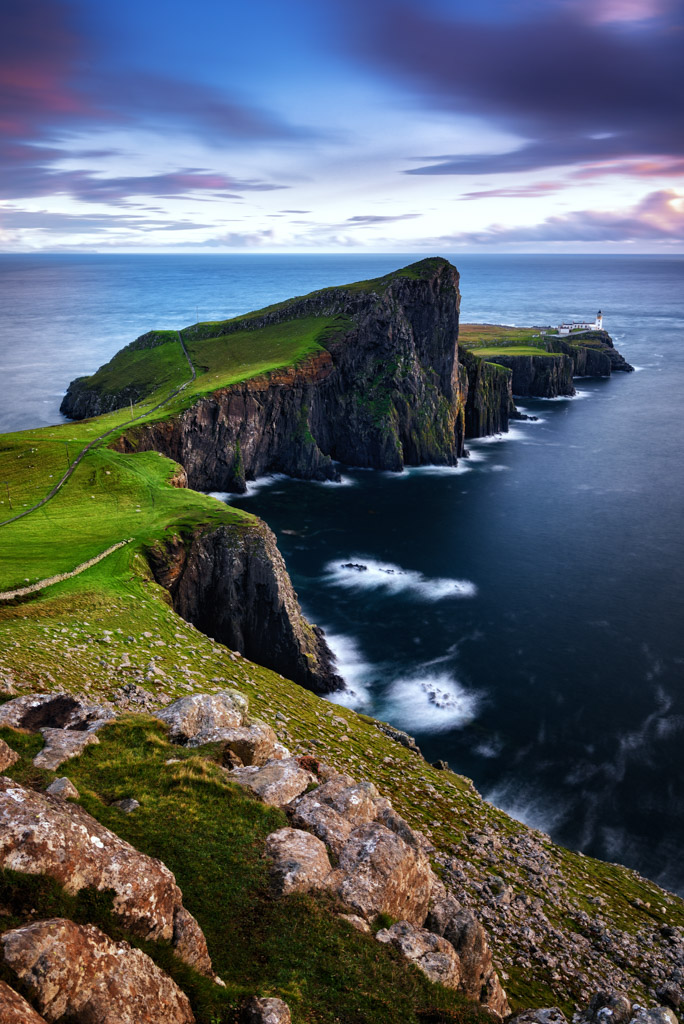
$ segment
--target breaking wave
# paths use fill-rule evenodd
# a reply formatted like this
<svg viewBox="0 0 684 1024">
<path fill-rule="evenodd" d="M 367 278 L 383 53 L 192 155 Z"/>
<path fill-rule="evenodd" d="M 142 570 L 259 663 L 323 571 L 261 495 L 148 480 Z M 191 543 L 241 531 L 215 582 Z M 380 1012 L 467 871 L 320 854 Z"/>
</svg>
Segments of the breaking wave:
<svg viewBox="0 0 684 1024">
<path fill-rule="evenodd" d="M 476 596 L 477 588 L 471 581 L 445 578 L 430 578 L 415 570 L 406 570 L 396 565 L 356 556 L 352 556 L 347 562 L 331 561 L 325 567 L 324 581 L 331 585 L 358 590 L 380 590 L 392 595 L 403 593 L 410 593 L 415 597 L 427 601 L 435 601 L 447 598 L 463 598 Z"/>
</svg>

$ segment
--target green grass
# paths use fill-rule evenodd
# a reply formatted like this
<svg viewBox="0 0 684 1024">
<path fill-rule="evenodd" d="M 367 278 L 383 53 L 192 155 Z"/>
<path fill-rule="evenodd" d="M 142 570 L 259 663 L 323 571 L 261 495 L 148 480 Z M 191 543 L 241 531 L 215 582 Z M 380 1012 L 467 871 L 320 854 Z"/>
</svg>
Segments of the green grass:
<svg viewBox="0 0 684 1024">
<path fill-rule="evenodd" d="M 472 350 L 476 356 L 486 359 L 503 356 L 529 356 L 547 358 L 560 358 L 560 354 L 547 352 L 537 347 L 521 345 L 500 345 L 502 346 L 479 347 Z"/>
<path fill-rule="evenodd" d="M 196 916 L 206 935 L 216 971 L 226 984 L 225 991 L 198 977 L 177 961 L 168 947 L 142 942 L 123 932 L 111 912 L 109 896 L 86 891 L 77 897 L 64 894 L 53 882 L 6 872 L 0 874 L 0 902 L 10 914 L 0 920 L 0 931 L 34 919 L 57 915 L 95 923 L 117 939 L 124 937 L 145 949 L 189 994 L 199 1022 L 233 1021 L 241 1000 L 253 994 L 282 996 L 291 1006 L 295 1022 L 314 1021 L 326 1024 L 355 1024 L 372 1020 L 382 1024 L 418 1024 L 417 1011 L 446 1012 L 448 1020 L 472 1024 L 489 1019 L 486 1013 L 459 995 L 432 984 L 391 950 L 336 918 L 336 906 L 329 898 L 305 896 L 274 897 L 269 889 L 267 865 L 262 856 L 267 834 L 287 824 L 283 813 L 264 806 L 227 779 L 224 771 L 200 754 L 169 745 L 162 724 L 141 715 L 118 722 L 99 733 L 101 744 L 68 765 L 68 774 L 81 793 L 81 804 L 101 822 L 145 853 L 161 858 L 174 873 L 184 895 L 184 905 Z M 28 759 L 35 750 L 34 736 L 27 741 L 13 730 L 3 729 L 1 735 L 25 756 L 9 773 L 20 781 L 43 785 L 49 778 L 36 779 Z M 112 806 L 113 801 L 133 794 L 142 806 L 129 816 Z M 179 764 L 165 765 L 170 756 L 179 758 Z"/>
<path fill-rule="evenodd" d="M 544 350 L 545 346 L 544 338 L 540 334 L 540 328 L 526 328 L 487 324 L 465 324 L 461 323 L 459 327 L 459 345 L 472 350 L 477 350 L 481 348 L 506 348 L 510 346 L 529 346 Z"/>
</svg>

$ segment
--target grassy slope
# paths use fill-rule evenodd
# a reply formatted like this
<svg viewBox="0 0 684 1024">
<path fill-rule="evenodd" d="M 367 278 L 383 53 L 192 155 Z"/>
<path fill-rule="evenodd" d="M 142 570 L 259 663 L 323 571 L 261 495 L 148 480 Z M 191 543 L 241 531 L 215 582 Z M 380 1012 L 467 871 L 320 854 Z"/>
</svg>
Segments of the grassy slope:
<svg viewBox="0 0 684 1024">
<path fill-rule="evenodd" d="M 370 777 L 412 824 L 431 834 L 435 843 L 478 868 L 486 866 L 467 834 L 493 825 L 504 838 L 529 831 L 477 797 L 468 780 L 433 768 L 380 733 L 372 722 L 342 708 L 332 710 L 322 699 L 231 653 L 178 618 L 169 606 L 167 593 L 153 581 L 140 550 L 167 530 L 228 521 L 238 525 L 244 515 L 202 495 L 168 486 L 174 464 L 154 453 L 123 455 L 101 448 L 90 452 L 60 495 L 36 513 L 1 531 L 0 589 L 68 569 L 126 536 L 135 541 L 79 576 L 0 609 L 0 681 L 17 692 L 61 688 L 105 699 L 117 697 L 123 684 L 135 681 L 161 702 L 190 691 L 207 691 L 234 684 L 249 696 L 253 713 L 269 721 L 294 750 L 318 752 L 357 778 Z M 684 925 L 684 904 L 627 871 L 561 850 L 544 838 L 544 847 L 562 872 L 578 906 L 590 912 L 597 891 L 607 900 L 603 914 L 631 932 L 654 922 Z M 15 509 L 45 494 L 66 466 L 65 439 L 71 456 L 88 440 L 131 416 L 127 409 L 95 420 L 0 437 L 0 479 L 8 479 Z M 233 333 L 224 341 L 199 340 L 193 356 L 201 366 L 197 389 L 244 378 L 280 360 L 293 360 L 316 350 L 324 336 L 300 320 L 295 327 Z M 143 775 L 125 776 L 144 754 L 121 755 L 128 739 L 122 734 L 68 767 L 83 789 L 88 808 L 110 823 L 108 801 L 132 788 L 143 794 Z M 193 847 L 165 836 L 168 820 L 163 813 L 140 840 L 142 847 L 165 857 L 187 891 L 196 892 L 187 859 L 203 859 L 209 834 L 204 827 L 192 830 Z M 497 955 L 511 976 L 504 982 L 515 1006 L 563 1001 L 569 995 L 557 992 L 544 966 L 516 967 L 514 950 L 499 949 Z M 328 1020 L 297 994 L 299 966 L 272 984 L 302 1008 L 300 1019 Z M 165 806 L 166 774 L 145 780 L 145 804 Z M 522 869 L 507 865 L 499 870 L 514 889 L 532 891 L 534 883 Z M 542 889 L 536 892 L 550 920 L 559 927 L 569 927 Z M 502 329 L 477 327 L 483 347 L 490 347 Z M 184 813 L 195 823 L 201 813 L 188 803 L 173 828 L 182 835 Z M 209 932 L 218 927 L 203 918 L 199 895 L 188 902 Z M 241 804 L 226 799 L 220 806 L 229 818 Z M 194 780 L 189 788 L 200 793 L 215 784 Z M 261 342 L 255 363 L 245 362 L 255 341 Z M 514 344 L 529 343 L 528 335 L 514 328 Z M 150 407 L 163 393 L 162 387 L 137 408 Z M 338 328 L 317 318 L 315 327 L 324 332 Z M 138 827 L 135 820 L 118 817 L 122 829 Z M 469 348 L 478 340 L 465 328 L 463 340 Z M 144 756 L 157 757 L 158 736 Z M 188 390 L 175 401 L 181 404 L 193 400 Z M 354 979 L 351 989 L 376 986 Z M 583 931 L 581 922 L 569 922 L 575 931 Z M 315 926 L 304 916 L 303 931 Z M 147 747 L 131 738 L 135 750 Z M 221 957 L 219 938 L 213 955 Z M 344 1020 L 362 1019 L 351 1012 Z"/>
<path fill-rule="evenodd" d="M 296 1021 L 343 1022 L 377 1021 L 386 1024 L 417 1022 L 416 1010 L 447 1010 L 448 1019 L 466 1024 L 484 1024 L 487 1016 L 461 996 L 430 984 L 416 969 L 408 969 L 396 954 L 334 917 L 330 901 L 302 896 L 275 899 L 269 891 L 267 866 L 262 856 L 266 835 L 287 823 L 283 812 L 265 807 L 227 779 L 224 771 L 201 754 L 169 745 L 164 727 L 145 716 L 135 716 L 103 731 L 100 744 L 68 767 L 70 776 L 79 789 L 83 806 L 123 838 L 171 866 L 184 893 L 184 904 L 196 915 L 205 932 L 216 970 L 227 984 L 224 990 L 194 975 L 164 947 L 134 940 L 171 973 L 191 997 L 200 1024 L 232 1021 L 242 999 L 255 993 L 281 995 L 291 1004 Z M 55 883 L 0 871 L 0 901 L 11 913 L 0 924 L 0 931 L 40 917 L 62 915 L 98 924 L 116 938 L 128 938 L 108 911 L 108 899 L 86 892 L 78 899 L 64 895 Z M 41 743 L 5 728 L 1 734 L 25 755 L 9 774 L 34 786 L 49 783 L 52 773 L 36 773 L 28 759 Z M 142 807 L 132 815 L 125 815 L 111 803 L 133 793 Z"/>
</svg>

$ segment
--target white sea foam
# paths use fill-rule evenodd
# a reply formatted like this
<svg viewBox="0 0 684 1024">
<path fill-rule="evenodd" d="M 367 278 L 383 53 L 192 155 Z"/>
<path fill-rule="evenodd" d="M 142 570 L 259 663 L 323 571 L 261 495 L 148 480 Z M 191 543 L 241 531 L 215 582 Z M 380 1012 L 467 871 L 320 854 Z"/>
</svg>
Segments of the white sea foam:
<svg viewBox="0 0 684 1024">
<path fill-rule="evenodd" d="M 561 824 L 566 814 L 566 810 L 558 800 L 552 805 L 537 792 L 533 791 L 530 787 L 510 780 L 485 793 L 485 800 L 503 810 L 510 816 L 528 826 L 547 834 Z"/>
<path fill-rule="evenodd" d="M 325 567 L 324 581 L 331 585 L 358 590 L 382 590 L 392 595 L 408 592 L 420 599 L 427 601 L 434 601 L 446 598 L 462 598 L 474 596 L 477 592 L 475 584 L 470 581 L 445 578 L 430 578 L 414 570 L 406 570 L 392 563 L 384 563 L 356 555 L 342 561 L 330 561 Z"/>
<path fill-rule="evenodd" d="M 364 707 L 370 703 L 370 694 L 363 680 L 368 679 L 372 671 L 372 666 L 367 662 L 355 640 L 351 637 L 341 634 L 336 634 L 325 631 L 327 642 L 335 657 L 335 669 L 345 682 L 345 689 L 328 694 L 327 698 L 330 702 L 353 708 Z"/>
<path fill-rule="evenodd" d="M 383 704 L 382 715 L 397 726 L 420 732 L 441 732 L 465 725 L 475 718 L 478 706 L 478 696 L 464 689 L 458 681 L 447 673 L 428 673 L 398 680 L 392 684 Z"/>
</svg>

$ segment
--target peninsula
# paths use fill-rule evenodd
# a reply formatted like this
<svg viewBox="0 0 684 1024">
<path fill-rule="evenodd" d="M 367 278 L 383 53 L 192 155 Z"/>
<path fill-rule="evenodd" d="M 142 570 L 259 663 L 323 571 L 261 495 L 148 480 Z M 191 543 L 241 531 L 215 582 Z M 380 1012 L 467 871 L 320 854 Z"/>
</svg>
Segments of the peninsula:
<svg viewBox="0 0 684 1024">
<path fill-rule="evenodd" d="M 557 1024 L 576 1011 L 582 1023 L 676 1024 L 672 1008 L 684 1003 L 684 902 L 631 871 L 565 850 L 482 800 L 468 779 L 423 759 L 411 736 L 318 697 L 342 686 L 323 633 L 303 617 L 273 534 L 263 522 L 202 492 L 244 490 L 247 481 L 267 472 L 334 481 L 344 463 L 389 470 L 422 463 L 453 465 L 465 454 L 467 438 L 505 430 L 517 413 L 513 395 L 571 395 L 574 377 L 630 369 L 603 330 L 560 339 L 532 329 L 459 324 L 459 273 L 444 259 L 428 259 L 374 281 L 330 288 L 227 321 L 147 333 L 91 376 L 72 382 L 62 408 L 75 422 L 0 438 L 2 575 L 0 587 L 0 884 L 0 1007 L 19 1007 L 11 1021 L 103 1020 L 160 1022 L 290 1021 L 470 1023 L 526 1013 L 519 1023 Z"/>
</svg>

